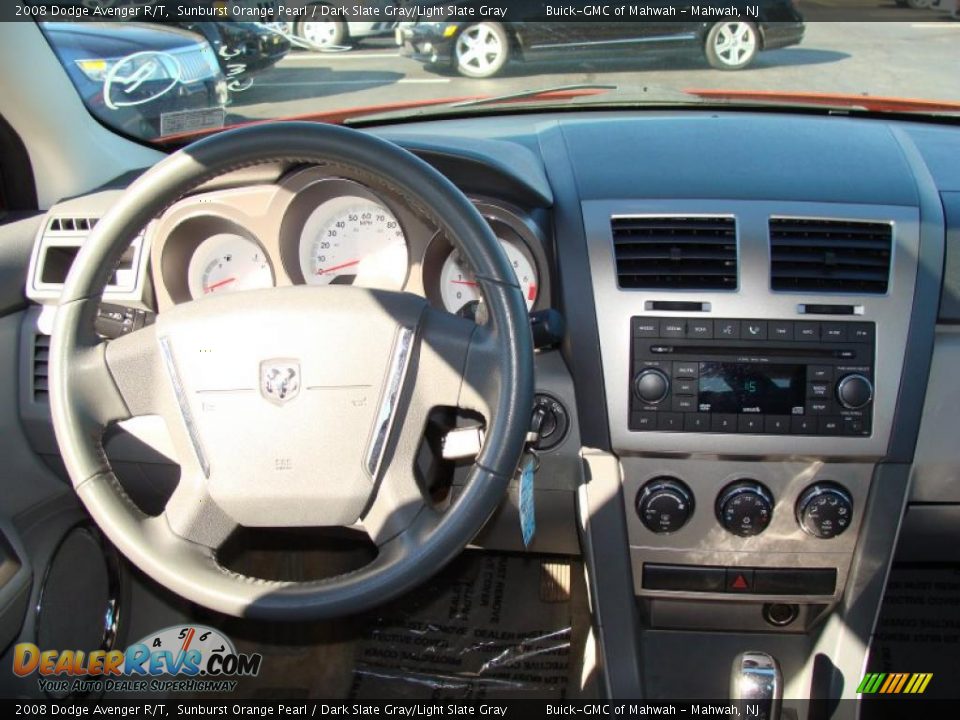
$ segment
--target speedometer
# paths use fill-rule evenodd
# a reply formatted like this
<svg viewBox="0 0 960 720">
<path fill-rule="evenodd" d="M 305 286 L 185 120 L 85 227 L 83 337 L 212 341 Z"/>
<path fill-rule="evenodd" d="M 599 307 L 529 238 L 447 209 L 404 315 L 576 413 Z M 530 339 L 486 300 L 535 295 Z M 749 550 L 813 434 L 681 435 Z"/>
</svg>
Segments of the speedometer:
<svg viewBox="0 0 960 720">
<path fill-rule="evenodd" d="M 440 293 L 445 308 L 452 313 L 472 315 L 469 309 L 480 301 L 479 288 L 473 273 L 461 259 L 458 251 L 454 250 L 446 258 L 440 272 Z M 529 311 L 533 307 L 538 295 L 538 275 L 533 263 L 515 243 L 500 239 L 499 240 L 516 275 Z"/>
<path fill-rule="evenodd" d="M 306 283 L 313 285 L 344 284 L 383 289 L 399 289 L 403 287 L 408 268 L 408 248 L 402 228 L 394 215 L 377 201 L 357 196 L 340 196 L 324 202 L 309 215 L 302 230 L 299 252 L 300 266 Z"/>
</svg>

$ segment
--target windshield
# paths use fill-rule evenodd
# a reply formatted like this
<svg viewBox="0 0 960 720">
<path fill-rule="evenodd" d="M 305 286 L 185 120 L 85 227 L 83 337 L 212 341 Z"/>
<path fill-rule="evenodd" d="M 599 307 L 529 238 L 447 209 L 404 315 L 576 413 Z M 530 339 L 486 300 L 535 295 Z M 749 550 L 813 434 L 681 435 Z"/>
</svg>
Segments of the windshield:
<svg viewBox="0 0 960 720">
<path fill-rule="evenodd" d="M 338 122 L 502 111 L 506 108 L 713 106 L 794 106 L 865 111 L 960 115 L 960 0 L 751 0 L 747 2 L 664 0 L 627 4 L 470 0 L 440 4 L 415 0 L 369 0 L 358 2 L 286 0 L 192 0 L 172 4 L 147 0 L 51 0 L 34 8 L 33 15 L 89 110 L 102 122 L 137 139 L 159 144 L 180 142 L 222 128 L 266 119 L 291 118 Z"/>
</svg>

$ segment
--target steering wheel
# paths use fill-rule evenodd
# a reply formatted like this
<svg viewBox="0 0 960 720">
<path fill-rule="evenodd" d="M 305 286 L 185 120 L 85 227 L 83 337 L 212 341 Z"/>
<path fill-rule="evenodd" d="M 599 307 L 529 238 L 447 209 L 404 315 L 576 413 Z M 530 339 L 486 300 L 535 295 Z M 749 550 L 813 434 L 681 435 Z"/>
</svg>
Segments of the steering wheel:
<svg viewBox="0 0 960 720">
<path fill-rule="evenodd" d="M 468 199 L 434 168 L 394 144 L 357 131 L 311 123 L 284 122 L 252 126 L 211 136 L 169 156 L 137 179 L 94 228 L 71 268 L 57 312 L 51 344 L 51 409 L 57 441 L 76 492 L 99 527 L 130 561 L 163 586 L 200 605 L 229 615 L 279 620 L 332 618 L 368 609 L 413 588 L 439 570 L 471 541 L 500 502 L 521 456 L 533 400 L 533 349 L 526 306 L 513 272 L 492 231 Z M 413 294 L 341 286 L 293 286 L 212 296 L 159 313 L 154 324 L 105 343 L 93 331 L 98 303 L 114 267 L 132 237 L 179 198 L 220 175 L 269 161 L 350 167 L 377 186 L 393 193 L 442 230 L 473 268 L 490 318 L 483 326 L 432 308 Z M 361 526 L 378 549 L 375 559 L 361 569 L 316 581 L 284 582 L 247 577 L 220 565 L 217 551 L 238 527 L 324 527 Z M 181 471 L 180 481 L 160 515 L 146 515 L 125 494 L 102 447 L 103 431 L 110 423 L 145 414 L 164 418 Z M 436 407 L 459 407 L 484 416 L 486 435 L 461 494 L 442 512 L 418 485 L 415 463 L 429 412 Z"/>
</svg>

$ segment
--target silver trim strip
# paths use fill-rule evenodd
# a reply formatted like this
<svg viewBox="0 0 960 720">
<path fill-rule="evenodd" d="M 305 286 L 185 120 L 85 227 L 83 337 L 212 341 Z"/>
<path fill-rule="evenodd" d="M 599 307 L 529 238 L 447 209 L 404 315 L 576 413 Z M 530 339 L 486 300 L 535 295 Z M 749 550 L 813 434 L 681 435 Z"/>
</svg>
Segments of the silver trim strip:
<svg viewBox="0 0 960 720">
<path fill-rule="evenodd" d="M 176 399 L 197 459 L 206 478 L 210 479 L 210 466 L 203 449 L 196 424 L 191 413 L 185 392 L 176 367 L 169 338 L 165 336 L 159 338 L 159 342 L 164 365 L 172 385 Z"/>
<path fill-rule="evenodd" d="M 643 38 L 635 38 L 593 41 L 574 43 L 555 43 L 536 45 L 532 45 L 530 49 L 545 49 L 610 45 L 645 43 L 663 42 L 667 41 L 696 39 L 696 34 L 691 32 L 667 35 L 655 36 Z"/>
<path fill-rule="evenodd" d="M 366 458 L 366 467 L 372 479 L 376 477 L 380 468 L 387 442 L 393 423 L 403 379 L 405 377 L 413 344 L 414 332 L 410 327 L 400 327 L 387 375 L 387 383 L 377 413 L 372 436 Z"/>
</svg>

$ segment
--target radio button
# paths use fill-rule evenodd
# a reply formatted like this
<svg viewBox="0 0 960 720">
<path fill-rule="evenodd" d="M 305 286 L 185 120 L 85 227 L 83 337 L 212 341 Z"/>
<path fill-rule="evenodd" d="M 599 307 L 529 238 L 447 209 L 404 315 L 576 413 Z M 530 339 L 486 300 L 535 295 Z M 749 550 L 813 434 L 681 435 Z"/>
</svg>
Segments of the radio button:
<svg viewBox="0 0 960 720">
<path fill-rule="evenodd" d="M 684 422 L 684 430 L 690 432 L 709 432 L 711 428 L 711 416 L 707 413 L 701 413 L 693 412 L 685 415 Z"/>
<path fill-rule="evenodd" d="M 674 365 L 674 378 L 681 378 L 696 379 L 699 374 L 699 364 L 695 362 L 676 362 Z"/>
<path fill-rule="evenodd" d="M 858 342 L 874 342 L 874 323 L 848 323 L 848 340 Z"/>
<path fill-rule="evenodd" d="M 740 415 L 738 419 L 738 432 L 743 433 L 749 433 L 760 434 L 764 432 L 763 416 L 758 415 Z"/>
<path fill-rule="evenodd" d="M 686 335 L 688 338 L 707 339 L 712 339 L 714 335 L 714 325 L 712 320 L 690 320 L 687 324 L 687 330 Z"/>
<path fill-rule="evenodd" d="M 646 368 L 637 374 L 634 383 L 634 389 L 637 397 L 645 403 L 656 404 L 664 400 L 668 395 L 670 388 L 670 381 L 668 375 L 658 368 Z"/>
<path fill-rule="evenodd" d="M 764 428 L 766 433 L 773 434 L 788 434 L 790 430 L 790 426 L 791 416 L 767 416 L 764 421 Z"/>
<path fill-rule="evenodd" d="M 848 336 L 846 324 L 839 322 L 822 323 L 822 336 L 824 340 L 837 341 L 846 341 Z"/>
<path fill-rule="evenodd" d="M 633 318 L 633 334 L 635 338 L 655 338 L 659 337 L 660 329 L 660 319 Z"/>
<path fill-rule="evenodd" d="M 673 383 L 673 395 L 697 395 L 698 389 L 698 381 L 691 379 L 676 379 Z"/>
<path fill-rule="evenodd" d="M 714 320 L 714 337 L 717 339 L 739 339 L 740 335 L 740 322 L 736 320 Z"/>
<path fill-rule="evenodd" d="M 663 431 L 681 431 L 683 428 L 683 414 L 670 412 L 671 413 L 663 412 L 657 414 L 657 429 Z"/>
<path fill-rule="evenodd" d="M 808 397 L 815 399 L 829 399 L 830 395 L 830 383 L 826 382 L 810 382 L 808 385 Z"/>
<path fill-rule="evenodd" d="M 741 331 L 741 339 L 767 340 L 767 321 L 748 320 L 742 322 Z"/>
<path fill-rule="evenodd" d="M 816 342 L 820 340 L 820 323 L 816 322 L 797 322 L 795 325 L 795 340 L 799 341 Z"/>
<path fill-rule="evenodd" d="M 711 432 L 737 432 L 737 415 L 731 414 L 715 414 L 710 416 L 711 420 Z"/>
<path fill-rule="evenodd" d="M 661 321 L 660 336 L 664 338 L 683 338 L 685 334 L 686 324 L 686 320 L 669 320 L 665 319 Z"/>
<path fill-rule="evenodd" d="M 770 340 L 789 341 L 794 341 L 794 322 L 771 321 L 769 324 L 769 336 Z"/>
<path fill-rule="evenodd" d="M 651 431 L 656 429 L 657 425 L 656 419 L 659 413 L 651 412 L 634 412 L 631 416 L 631 430 L 644 431 Z"/>
<path fill-rule="evenodd" d="M 792 417 L 791 422 L 791 431 L 793 434 L 814 435 L 818 433 L 818 427 L 817 418 L 813 417 Z"/>
<path fill-rule="evenodd" d="M 869 405 L 873 398 L 873 386 L 867 378 L 859 374 L 852 374 L 844 377 L 837 382 L 837 398 L 843 407 L 853 410 L 857 410 Z"/>
<path fill-rule="evenodd" d="M 813 400 L 807 403 L 807 413 L 814 415 L 825 415 L 832 411 L 832 403 L 828 401 Z"/>
<path fill-rule="evenodd" d="M 672 399 L 672 410 L 675 412 L 697 412 L 697 398 L 692 396 L 674 396 Z"/>
<path fill-rule="evenodd" d="M 851 416 L 845 416 L 842 418 L 844 434 L 849 435 L 867 435 L 870 433 L 867 430 L 865 421 L 863 417 Z"/>
<path fill-rule="evenodd" d="M 836 416 L 825 416 L 820 418 L 818 424 L 819 434 L 826 435 L 838 435 L 843 434 L 843 432 L 840 418 Z"/>
<path fill-rule="evenodd" d="M 829 381 L 833 380 L 834 370 L 832 366 L 826 366 L 812 365 L 808 367 L 808 381 Z"/>
</svg>

